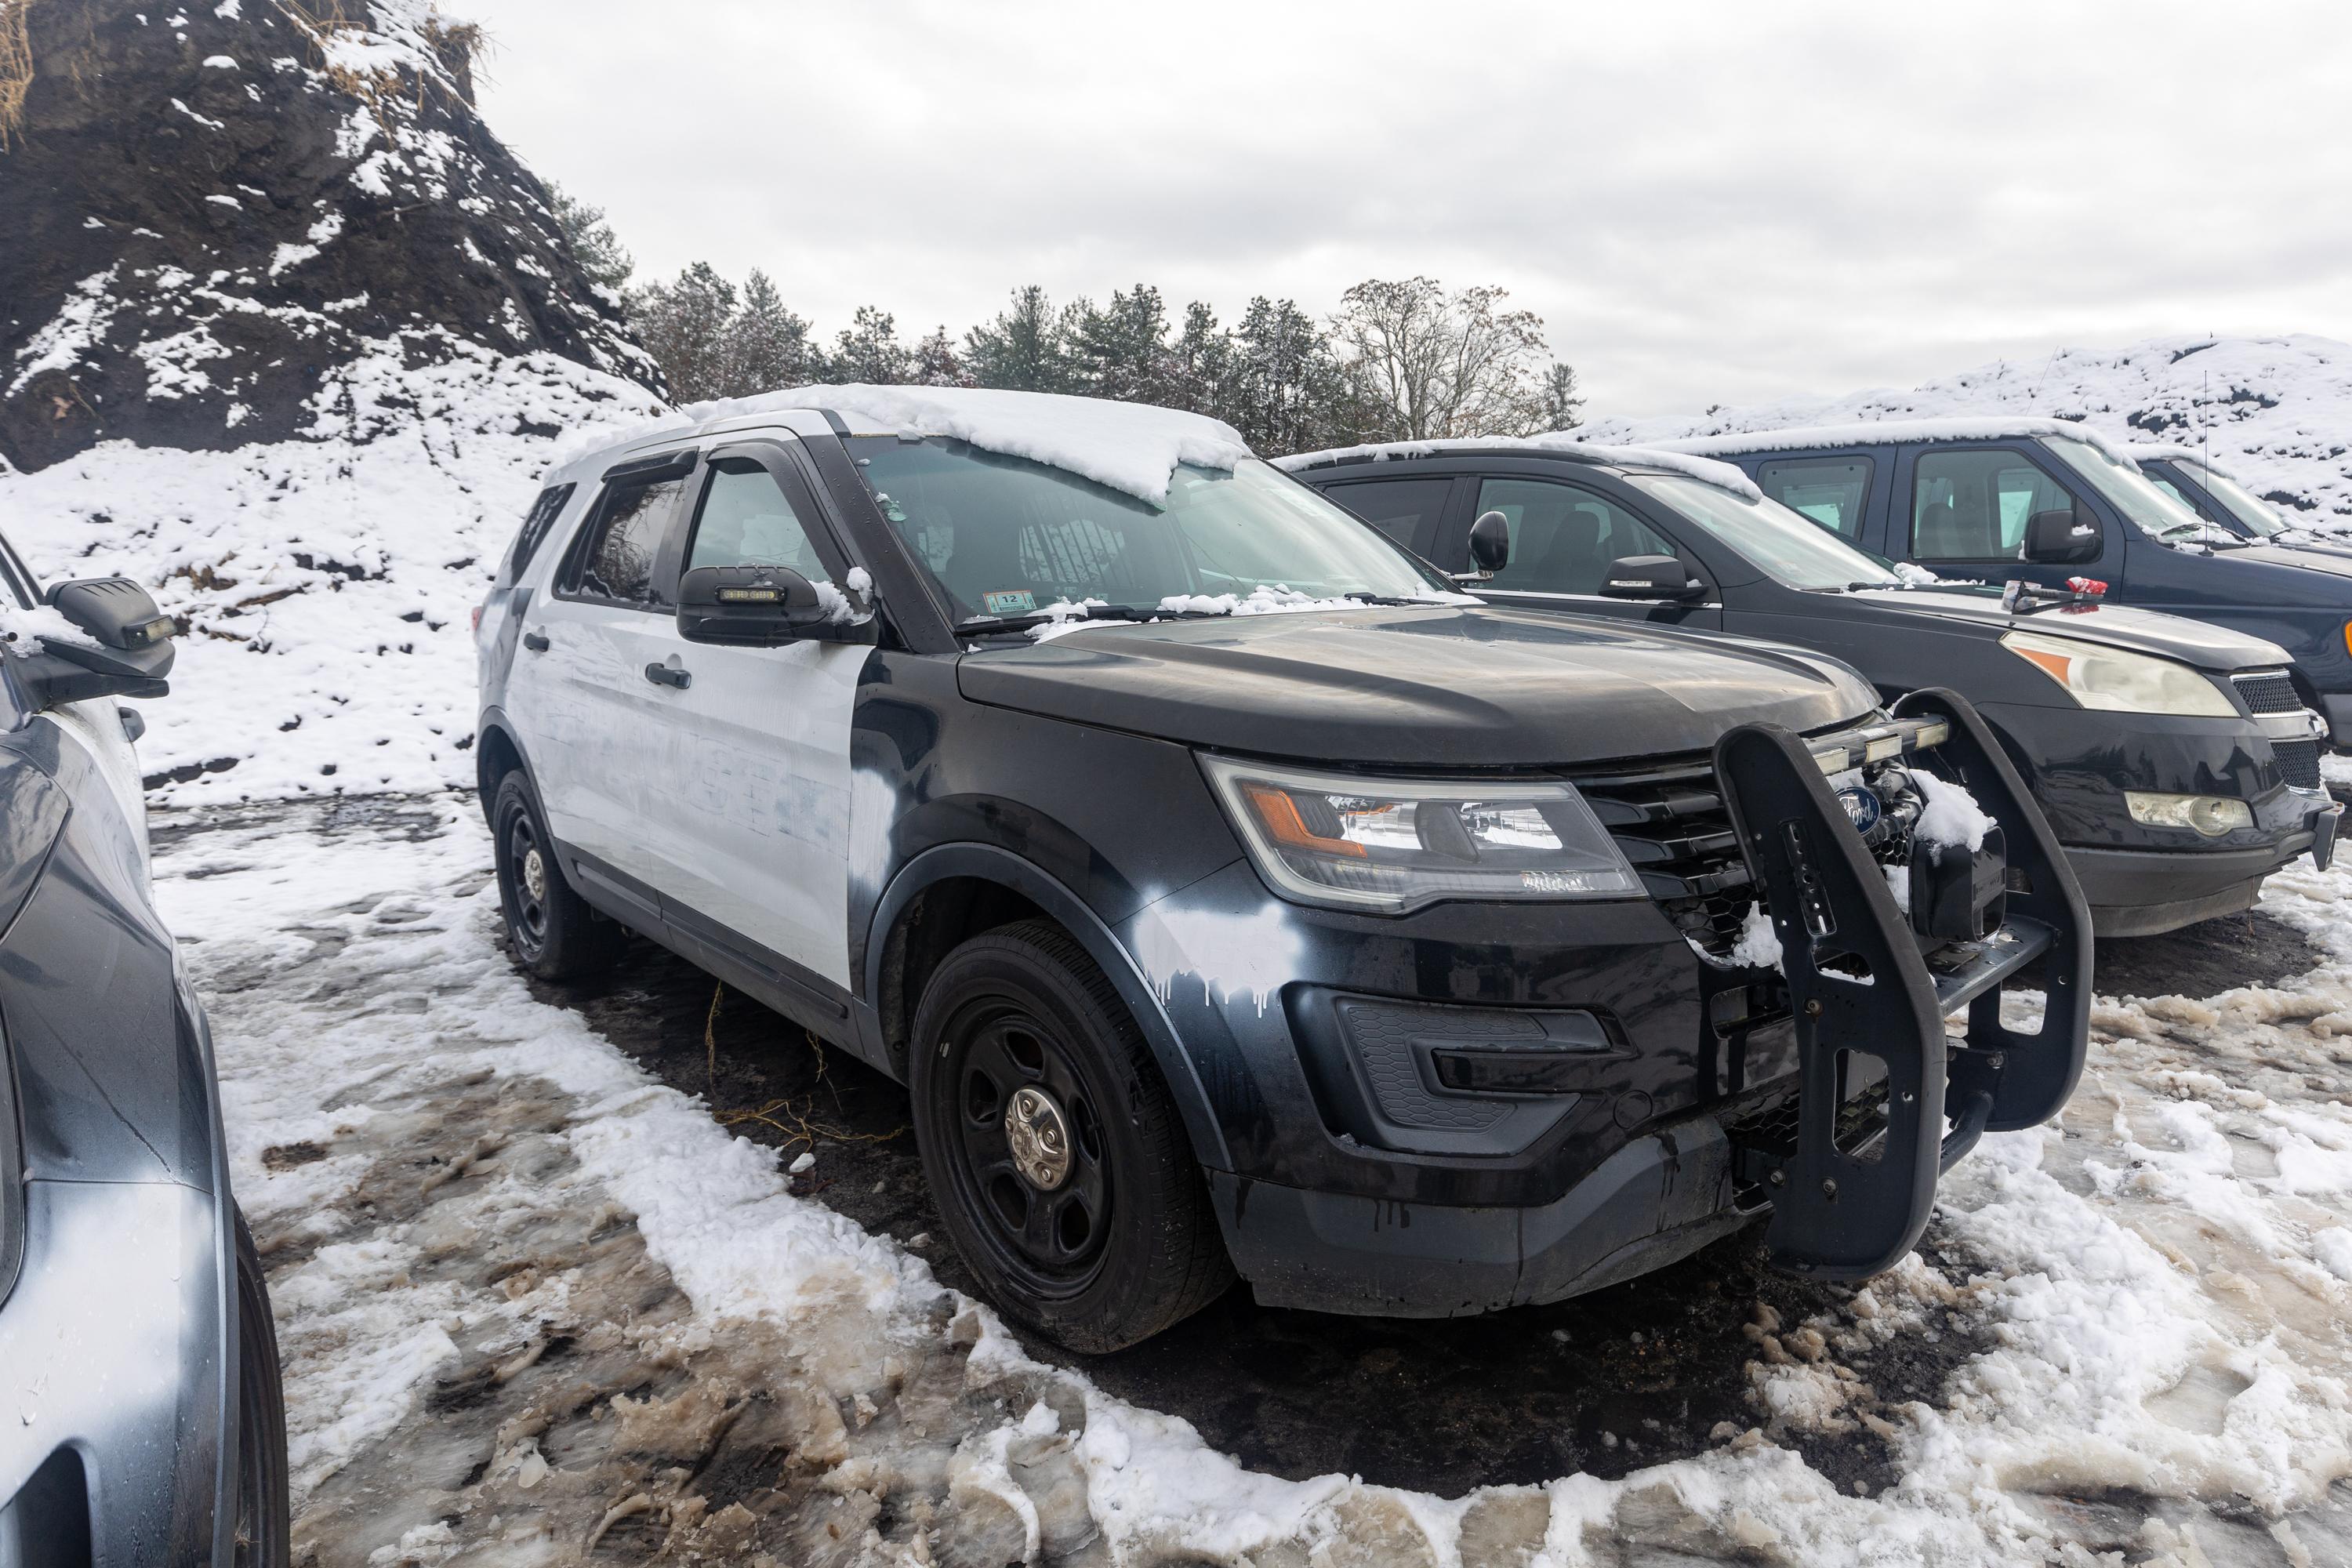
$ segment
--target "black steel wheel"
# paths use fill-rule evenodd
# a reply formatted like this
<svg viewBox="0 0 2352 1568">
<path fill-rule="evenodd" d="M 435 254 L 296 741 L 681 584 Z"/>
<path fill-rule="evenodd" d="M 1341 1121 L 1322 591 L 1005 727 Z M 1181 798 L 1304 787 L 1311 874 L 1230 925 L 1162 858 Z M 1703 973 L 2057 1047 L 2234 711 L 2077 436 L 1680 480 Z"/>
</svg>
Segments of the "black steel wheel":
<svg viewBox="0 0 2352 1568">
<path fill-rule="evenodd" d="M 291 1561 L 287 1446 L 281 1371 L 266 1281 L 248 1227 L 240 1211 L 235 1217 L 239 1370 L 237 1462 L 233 1568 L 286 1568 Z"/>
<path fill-rule="evenodd" d="M 556 863 L 554 848 L 525 775 L 519 770 L 505 774 L 495 795 L 491 816 L 498 879 L 509 944 L 518 965 L 541 980 L 560 981 L 611 961 L 623 939 L 620 927 L 597 916 L 568 885 Z"/>
<path fill-rule="evenodd" d="M 1006 1315 L 1072 1349 L 1093 1353 L 1126 1347 L 1156 1333 L 1213 1300 L 1234 1278 L 1189 1142 L 1146 1042 L 1102 973 L 1058 926 L 1029 921 L 981 935 L 953 951 L 929 980 L 918 1009 L 908 1066 L 918 1142 L 943 1226 L 965 1262 Z"/>
</svg>

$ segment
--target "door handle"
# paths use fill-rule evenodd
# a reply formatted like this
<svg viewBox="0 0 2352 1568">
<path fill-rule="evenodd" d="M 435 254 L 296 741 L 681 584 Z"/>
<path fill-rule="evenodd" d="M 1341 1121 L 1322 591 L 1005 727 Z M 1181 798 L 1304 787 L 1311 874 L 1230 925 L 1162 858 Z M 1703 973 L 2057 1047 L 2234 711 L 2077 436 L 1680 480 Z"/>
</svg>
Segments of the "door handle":
<svg viewBox="0 0 2352 1568">
<path fill-rule="evenodd" d="M 645 668 L 645 675 L 649 681 L 683 690 L 690 687 L 691 674 L 685 669 L 659 663 L 649 663 Z"/>
<path fill-rule="evenodd" d="M 548 637 L 540 632 L 525 632 L 520 639 L 524 647 L 534 652 L 544 652 L 549 650 L 551 642 Z"/>
</svg>

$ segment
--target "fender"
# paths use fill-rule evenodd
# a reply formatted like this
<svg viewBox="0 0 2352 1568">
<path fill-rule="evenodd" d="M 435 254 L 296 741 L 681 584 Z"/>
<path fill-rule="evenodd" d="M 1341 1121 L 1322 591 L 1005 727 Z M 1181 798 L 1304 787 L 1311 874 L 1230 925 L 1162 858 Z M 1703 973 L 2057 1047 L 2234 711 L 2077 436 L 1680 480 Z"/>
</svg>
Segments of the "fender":
<svg viewBox="0 0 2352 1568">
<path fill-rule="evenodd" d="M 1160 1003 L 1157 992 L 1129 952 L 1096 912 L 1065 884 L 1022 857 L 994 846 L 968 842 L 940 845 L 918 854 L 895 876 L 878 903 L 867 933 L 863 993 L 867 999 L 880 995 L 886 941 L 915 896 L 949 878 L 971 878 L 1001 883 L 1031 900 L 1067 931 L 1103 971 L 1147 1039 L 1181 1116 L 1199 1163 L 1211 1170 L 1231 1170 L 1230 1156 L 1193 1066 Z"/>
</svg>

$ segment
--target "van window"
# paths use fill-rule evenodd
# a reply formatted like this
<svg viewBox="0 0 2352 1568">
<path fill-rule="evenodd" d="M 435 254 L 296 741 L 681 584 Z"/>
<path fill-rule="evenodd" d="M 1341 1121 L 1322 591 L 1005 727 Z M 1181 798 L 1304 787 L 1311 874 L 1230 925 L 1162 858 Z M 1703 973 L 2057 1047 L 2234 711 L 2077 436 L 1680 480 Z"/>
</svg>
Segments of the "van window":
<svg viewBox="0 0 2352 1568">
<path fill-rule="evenodd" d="M 1874 470 L 1868 458 L 1797 459 L 1763 463 L 1759 469 L 1758 485 L 1768 497 L 1849 538 L 1858 538 Z"/>
<path fill-rule="evenodd" d="M 1675 555 L 1675 546 L 1625 510 L 1591 491 L 1551 481 L 1491 478 L 1481 482 L 1476 514 L 1500 510 L 1509 526 L 1512 549 L 1507 565 L 1482 586 L 1494 589 L 1600 595 L 1610 564 L 1621 557 L 1645 554 Z"/>
<path fill-rule="evenodd" d="M 699 505 L 686 569 L 741 564 L 787 567 L 814 584 L 831 579 L 791 500 L 776 479 L 761 464 L 745 458 L 722 458 L 714 463 Z"/>
<path fill-rule="evenodd" d="M 683 480 L 670 478 L 649 481 L 624 481 L 608 485 L 601 500 L 593 535 L 581 560 L 575 589 L 580 595 L 630 605 L 658 607 L 660 602 L 653 577 L 659 549 Z"/>
<path fill-rule="evenodd" d="M 2011 450 L 1928 450 L 1920 453 L 1916 467 L 1912 556 L 1918 561 L 1981 561 L 2014 557 L 2022 543 L 2027 519 L 2038 511 L 2074 508 L 2074 496 L 2021 454 Z"/>
<path fill-rule="evenodd" d="M 1420 551 L 1424 527 L 1442 511 L 1453 485 L 1450 478 L 1432 477 L 1332 485 L 1323 493 L 1364 520 L 1404 549 Z"/>
</svg>

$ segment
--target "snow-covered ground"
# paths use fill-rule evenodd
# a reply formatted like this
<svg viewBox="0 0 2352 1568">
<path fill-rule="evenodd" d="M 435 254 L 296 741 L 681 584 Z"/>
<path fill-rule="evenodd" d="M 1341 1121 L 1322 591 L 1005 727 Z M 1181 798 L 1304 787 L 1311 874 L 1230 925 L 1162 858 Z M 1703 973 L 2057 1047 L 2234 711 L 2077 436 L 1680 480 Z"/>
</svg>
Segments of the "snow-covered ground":
<svg viewBox="0 0 2352 1568">
<path fill-rule="evenodd" d="M 269 1259 L 286 1358 L 300 1533 L 320 1564 L 568 1562 L 593 1537 L 610 1557 L 826 1563 L 1616 1563 L 1726 1560 L 1811 1564 L 2145 1562 L 2325 1563 L 2352 1561 L 2352 871 L 2282 873 L 2264 907 L 2308 933 L 2327 961 L 2278 989 L 2101 1001 L 2090 1072 L 2060 1126 L 1991 1139 L 1948 1179 L 1936 1239 L 1950 1274 L 1916 1258 L 1812 1322 L 1755 1324 L 1751 1425 L 1685 1435 L 1694 1457 L 1626 1475 L 1428 1497 L 1333 1475 L 1297 1482 L 1254 1473 L 1208 1449 L 1185 1423 L 1117 1401 L 1076 1371 L 1033 1363 L 987 1310 L 940 1288 L 923 1259 L 800 1194 L 774 1152 L 730 1136 L 699 1102 L 651 1079 L 572 1010 L 534 1000 L 499 950 L 484 837 L 469 802 L 446 796 L 162 815 L 158 893 L 213 1010 L 238 1187 Z M 1985 1343 L 1929 1401 L 1884 1403 L 1847 1365 L 1957 1310 Z M 1787 1444 L 1859 1425 L 1884 1436 L 1901 1479 L 1870 1497 L 1843 1492 Z"/>
</svg>

